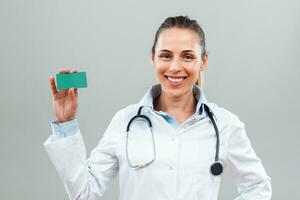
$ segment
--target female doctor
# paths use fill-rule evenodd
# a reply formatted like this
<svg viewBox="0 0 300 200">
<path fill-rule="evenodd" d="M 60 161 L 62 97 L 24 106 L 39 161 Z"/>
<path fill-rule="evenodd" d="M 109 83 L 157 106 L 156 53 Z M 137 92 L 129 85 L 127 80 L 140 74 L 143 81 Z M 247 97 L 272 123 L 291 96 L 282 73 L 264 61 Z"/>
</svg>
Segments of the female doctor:
<svg viewBox="0 0 300 200">
<path fill-rule="evenodd" d="M 44 145 L 64 185 L 70 199 L 82 200 L 87 199 L 91 200 L 103 195 L 113 178 L 119 174 L 120 200 L 216 200 L 218 196 L 220 181 L 223 170 L 228 170 L 237 186 L 239 196 L 235 199 L 260 200 L 267 200 L 271 198 L 271 179 L 266 173 L 261 161 L 253 149 L 245 131 L 245 125 L 236 115 L 212 102 L 208 102 L 201 87 L 202 73 L 207 66 L 208 58 L 205 48 L 205 34 L 197 22 L 184 15 L 166 18 L 157 31 L 152 49 L 151 61 L 160 84 L 152 86 L 138 103 L 130 105 L 118 111 L 114 116 L 105 132 L 103 137 L 87 159 L 85 147 L 76 117 L 78 106 L 78 90 L 74 88 L 58 92 L 53 75 L 49 79 L 53 96 L 53 104 L 56 120 L 51 123 L 53 133 L 47 140 Z M 58 73 L 70 73 L 72 69 L 61 69 Z"/>
</svg>

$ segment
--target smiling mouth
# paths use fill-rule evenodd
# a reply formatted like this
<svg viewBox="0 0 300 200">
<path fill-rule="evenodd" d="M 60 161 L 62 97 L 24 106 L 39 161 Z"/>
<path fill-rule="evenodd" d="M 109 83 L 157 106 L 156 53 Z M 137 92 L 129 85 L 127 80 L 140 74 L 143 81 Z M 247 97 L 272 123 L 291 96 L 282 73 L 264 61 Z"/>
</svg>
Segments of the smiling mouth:
<svg viewBox="0 0 300 200">
<path fill-rule="evenodd" d="M 180 83 L 185 79 L 188 77 L 186 76 L 179 76 L 177 77 L 173 76 L 169 76 L 165 75 L 166 79 L 173 83 L 179 84 Z"/>
</svg>

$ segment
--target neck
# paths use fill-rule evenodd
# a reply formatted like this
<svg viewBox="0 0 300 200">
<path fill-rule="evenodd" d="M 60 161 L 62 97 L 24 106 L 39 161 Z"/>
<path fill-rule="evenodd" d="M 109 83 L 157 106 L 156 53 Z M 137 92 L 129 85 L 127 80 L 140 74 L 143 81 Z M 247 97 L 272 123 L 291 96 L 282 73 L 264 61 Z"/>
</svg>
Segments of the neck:
<svg viewBox="0 0 300 200">
<path fill-rule="evenodd" d="M 192 90 L 190 90 L 190 91 L 179 97 L 177 97 L 171 96 L 163 92 L 161 94 L 157 99 L 156 97 L 154 104 L 155 110 L 160 110 L 164 112 L 171 113 L 183 113 L 181 112 L 188 113 L 194 113 L 196 108 L 196 101 L 193 94 Z"/>
</svg>

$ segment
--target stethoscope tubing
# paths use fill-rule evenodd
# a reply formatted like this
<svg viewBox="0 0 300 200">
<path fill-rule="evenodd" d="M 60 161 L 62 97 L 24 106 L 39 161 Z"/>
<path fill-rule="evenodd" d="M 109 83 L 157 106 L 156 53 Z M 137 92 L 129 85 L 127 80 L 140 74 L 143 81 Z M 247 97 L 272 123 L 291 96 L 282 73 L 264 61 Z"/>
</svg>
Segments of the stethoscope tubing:
<svg viewBox="0 0 300 200">
<path fill-rule="evenodd" d="M 126 155 L 128 163 L 130 167 L 140 169 L 146 167 L 152 163 L 155 160 L 156 154 L 155 140 L 152 129 L 152 124 L 150 119 L 146 115 L 142 115 L 141 112 L 143 106 L 139 106 L 138 112 L 135 116 L 131 118 L 127 125 L 126 132 Z M 130 127 L 133 122 L 139 118 L 143 119 L 147 121 L 150 128 L 152 137 L 153 145 L 153 151 L 154 155 L 152 160 L 149 162 L 141 164 L 136 165 L 132 165 L 132 164 L 129 158 L 128 151 L 128 136 L 130 131 Z M 204 104 L 204 108 L 213 125 L 215 131 L 216 139 L 216 145 L 215 158 L 214 162 L 211 166 L 210 168 L 210 172 L 215 176 L 220 175 L 223 171 L 223 165 L 221 161 L 219 161 L 219 150 L 220 144 L 219 131 L 215 120 L 213 116 L 213 112 L 210 109 L 206 104 Z"/>
</svg>

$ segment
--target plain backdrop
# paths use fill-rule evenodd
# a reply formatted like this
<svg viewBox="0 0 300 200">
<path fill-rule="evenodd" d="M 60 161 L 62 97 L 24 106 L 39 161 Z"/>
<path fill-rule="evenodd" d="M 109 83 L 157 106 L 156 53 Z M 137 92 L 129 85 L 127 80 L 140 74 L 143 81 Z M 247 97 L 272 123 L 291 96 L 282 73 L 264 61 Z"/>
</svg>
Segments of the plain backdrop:
<svg viewBox="0 0 300 200">
<path fill-rule="evenodd" d="M 62 200 L 67 199 L 67 194 L 43 146 L 44 141 L 51 135 L 50 122 L 55 120 L 48 77 L 56 74 L 59 68 L 74 67 L 87 72 L 88 88 L 79 90 L 79 108 L 77 116 L 87 149 L 88 155 L 102 137 L 103 133 L 115 112 L 128 105 L 139 101 L 150 86 L 158 82 L 150 61 L 150 54 L 156 30 L 167 16 L 186 15 L 197 20 L 205 30 L 209 62 L 205 75 L 204 91 L 208 100 L 235 113 L 246 125 L 246 131 L 258 156 L 261 158 L 268 175 L 272 178 L 273 200 L 290 199 L 300 199 L 298 166 L 300 165 L 299 150 L 299 118 L 300 108 L 299 104 L 300 66 L 300 0 L 243 0 L 211 1 L 194 0 L 176 1 L 172 0 L 162 1 L 143 1 L 139 0 L 125 1 L 109 1 L 23 0 L 0 0 L 0 82 L 1 86 L 0 105 L 0 199 L 25 199 Z M 233 199 L 237 194 L 236 188 L 226 170 L 222 177 L 219 199 Z M 108 200 L 118 199 L 118 176 L 101 199 Z"/>
</svg>

